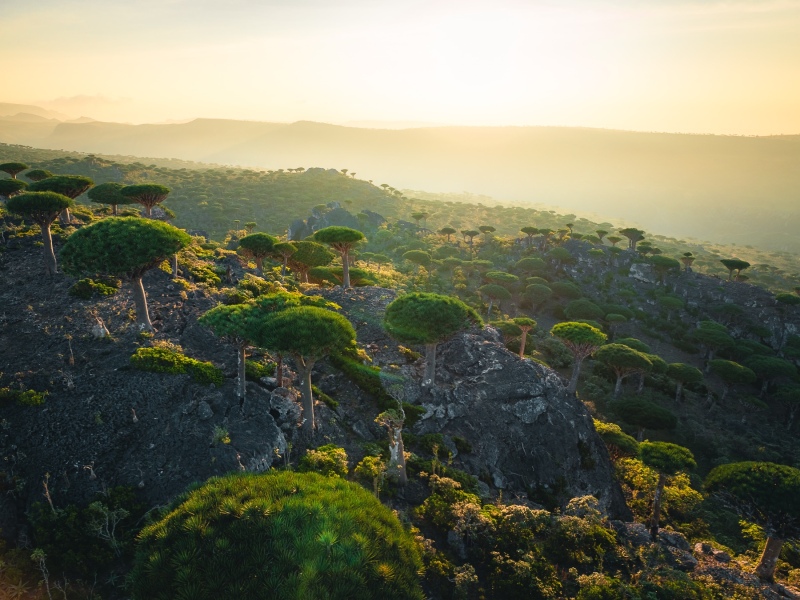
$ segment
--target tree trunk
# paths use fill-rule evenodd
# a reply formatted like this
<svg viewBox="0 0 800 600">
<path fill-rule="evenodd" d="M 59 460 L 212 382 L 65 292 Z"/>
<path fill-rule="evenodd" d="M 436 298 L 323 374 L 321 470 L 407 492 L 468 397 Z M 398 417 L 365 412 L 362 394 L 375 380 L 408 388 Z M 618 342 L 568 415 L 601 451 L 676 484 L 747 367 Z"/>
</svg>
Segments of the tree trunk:
<svg viewBox="0 0 800 600">
<path fill-rule="evenodd" d="M 490 298 L 489 301 L 488 309 L 487 314 L 487 321 L 490 321 L 491 319 L 491 314 L 493 306 L 493 299 Z"/>
<path fill-rule="evenodd" d="M 237 394 L 240 399 L 240 402 L 243 402 L 245 398 L 246 384 L 246 343 L 243 342 L 239 345 L 237 354 L 238 360 Z"/>
<path fill-rule="evenodd" d="M 343 279 L 342 286 L 345 289 L 350 288 L 349 262 L 349 255 L 348 251 L 343 251 L 342 254 Z"/>
<path fill-rule="evenodd" d="M 172 274 L 172 278 L 174 279 L 178 278 L 178 258 L 177 254 L 173 254 L 171 258 Z"/>
<path fill-rule="evenodd" d="M 426 369 L 423 384 L 425 386 L 433 386 L 435 381 L 436 355 L 437 344 L 426 344 Z"/>
<path fill-rule="evenodd" d="M 623 376 L 621 375 L 617 375 L 613 397 L 616 398 L 614 399 L 618 398 L 621 392 L 622 388 L 622 384 Z"/>
<path fill-rule="evenodd" d="M 399 427 L 390 431 L 391 436 L 390 443 L 390 466 L 396 467 L 400 485 L 406 485 L 408 480 L 406 470 L 406 465 L 404 453 L 404 446 L 402 438 L 402 429 Z"/>
<path fill-rule="evenodd" d="M 769 382 L 769 380 L 765 378 L 762 383 L 762 384 L 759 397 L 763 399 L 766 394 L 768 390 Z"/>
<path fill-rule="evenodd" d="M 571 376 L 567 389 L 568 393 L 572 394 L 576 393 L 579 376 L 583 360 L 583 358 L 576 358 L 573 366 L 573 370 Z"/>
<path fill-rule="evenodd" d="M 677 383 L 675 401 L 680 403 L 681 399 L 681 395 L 683 387 L 683 383 L 679 381 Z"/>
<path fill-rule="evenodd" d="M 277 387 L 283 387 L 283 355 L 278 353 L 277 357 L 276 372 L 276 383 Z"/>
<path fill-rule="evenodd" d="M 62 224 L 70 224 L 71 222 L 71 214 L 69 208 L 64 208 L 66 209 L 63 209 L 59 216 L 59 219 Z"/>
<path fill-rule="evenodd" d="M 284 256 L 281 273 L 281 280 L 283 281 L 285 278 L 287 269 L 288 257 Z"/>
<path fill-rule="evenodd" d="M 651 539 L 655 542 L 658 538 L 660 516 L 663 490 L 666 482 L 666 475 L 660 472 L 657 486 L 654 497 L 653 508 L 650 525 L 650 531 Z"/>
<path fill-rule="evenodd" d="M 645 373 L 641 372 L 640 375 L 639 381 L 637 389 L 637 394 L 641 394 L 643 392 L 645 381 Z"/>
<path fill-rule="evenodd" d="M 118 216 L 118 205 L 116 204 L 112 204 L 112 216 Z"/>
<path fill-rule="evenodd" d="M 148 218 L 152 218 L 152 206 L 148 204 L 146 204 L 144 205 L 146 217 Z"/>
<path fill-rule="evenodd" d="M 637 430 L 637 440 L 640 444 L 644 439 L 644 435 L 645 429 L 646 428 L 639 426 Z"/>
<path fill-rule="evenodd" d="M 141 277 L 139 277 L 132 280 L 133 296 L 136 310 L 137 322 L 141 328 L 150 331 L 154 330 L 149 315 L 146 296 Z"/>
<path fill-rule="evenodd" d="M 44 254 L 46 270 L 48 275 L 55 275 L 57 272 L 57 261 L 54 252 L 51 232 L 49 223 L 48 225 L 41 225 L 41 230 L 44 246 Z"/>
<path fill-rule="evenodd" d="M 777 562 L 783 545 L 783 540 L 774 536 L 768 536 L 764 549 L 758 564 L 755 570 L 756 575 L 761 579 L 765 581 L 772 581 Z"/>
<path fill-rule="evenodd" d="M 312 392 L 311 373 L 314 363 L 313 361 L 305 361 L 304 363 L 300 357 L 297 361 L 301 366 L 301 387 L 303 410 L 303 430 L 312 435 L 316 428 L 315 424 L 314 407 Z"/>
<path fill-rule="evenodd" d="M 520 348 L 519 354 L 520 358 L 523 358 L 526 345 L 527 331 L 526 329 L 523 329 L 522 332 Z"/>
<path fill-rule="evenodd" d="M 257 273 L 260 277 L 263 277 L 263 257 L 255 257 L 255 258 Z"/>
</svg>

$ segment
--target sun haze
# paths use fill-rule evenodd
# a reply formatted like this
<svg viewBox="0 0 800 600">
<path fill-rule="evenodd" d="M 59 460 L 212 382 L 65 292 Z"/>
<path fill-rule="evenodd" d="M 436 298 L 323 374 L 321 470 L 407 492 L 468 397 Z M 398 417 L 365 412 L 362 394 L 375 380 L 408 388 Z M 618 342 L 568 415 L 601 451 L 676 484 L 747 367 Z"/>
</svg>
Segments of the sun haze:
<svg viewBox="0 0 800 600">
<path fill-rule="evenodd" d="M 397 2 L 350 0 L 345 2 L 229 0 L 223 3 L 200 0 L 45 0 L 6 6 L 0 28 L 0 55 L 6 80 L 2 101 L 35 104 L 75 117 L 85 114 L 96 119 L 145 122 L 211 117 L 285 122 L 296 121 L 494 125 L 567 125 L 642 130 L 766 135 L 800 131 L 800 2 L 789 0 L 678 1 L 589 0 L 562 2 L 467 1 Z"/>
</svg>

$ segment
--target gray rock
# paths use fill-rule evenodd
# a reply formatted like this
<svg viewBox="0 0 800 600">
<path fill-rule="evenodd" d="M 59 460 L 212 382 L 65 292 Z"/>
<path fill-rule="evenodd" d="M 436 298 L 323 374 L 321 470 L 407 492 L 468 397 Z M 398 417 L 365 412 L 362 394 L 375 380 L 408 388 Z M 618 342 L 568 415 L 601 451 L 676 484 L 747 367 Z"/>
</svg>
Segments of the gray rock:
<svg viewBox="0 0 800 600">
<path fill-rule="evenodd" d="M 721 550 L 711 550 L 711 554 L 716 561 L 724 563 L 730 563 L 732 559 L 730 555 L 726 552 Z"/>
<path fill-rule="evenodd" d="M 211 407 L 208 403 L 204 401 L 200 401 L 197 406 L 196 413 L 197 417 L 202 421 L 207 420 L 214 416 L 214 412 Z"/>
<path fill-rule="evenodd" d="M 280 428 L 285 430 L 296 429 L 301 419 L 301 410 L 297 400 L 297 395 L 285 388 L 277 388 L 270 394 L 269 408 L 269 412 L 273 417 Z"/>
<path fill-rule="evenodd" d="M 659 541 L 664 545 L 670 546 L 685 551 L 690 551 L 691 547 L 684 535 L 678 532 L 661 529 L 659 532 Z"/>
</svg>

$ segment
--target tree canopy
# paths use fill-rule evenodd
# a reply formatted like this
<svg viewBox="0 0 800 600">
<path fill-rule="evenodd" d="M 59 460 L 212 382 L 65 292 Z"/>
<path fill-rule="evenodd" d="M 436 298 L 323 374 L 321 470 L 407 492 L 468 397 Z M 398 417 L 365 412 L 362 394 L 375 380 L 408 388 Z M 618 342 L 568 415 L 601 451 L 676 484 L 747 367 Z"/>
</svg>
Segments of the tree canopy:
<svg viewBox="0 0 800 600">
<path fill-rule="evenodd" d="M 326 598 L 332 600 L 421 600 L 423 596 L 419 582 L 420 556 L 413 539 L 394 514 L 366 490 L 339 477 L 326 477 L 315 473 L 273 472 L 266 474 L 240 473 L 214 478 L 178 497 L 158 518 L 141 532 L 130 582 L 134 600 L 169 598 L 231 598 L 249 600 L 268 598 Z"/>
<path fill-rule="evenodd" d="M 74 175 L 58 175 L 36 181 L 29 186 L 28 191 L 54 192 L 68 197 L 74 199 L 87 191 L 94 183 L 92 179 L 87 177 Z"/>
<path fill-rule="evenodd" d="M 0 164 L 0 171 L 4 172 L 10 175 L 14 179 L 16 179 L 16 175 L 25 170 L 29 168 L 29 166 L 23 163 L 19 162 L 8 162 Z"/>
<path fill-rule="evenodd" d="M 54 176 L 55 174 L 45 169 L 33 169 L 25 173 L 25 177 L 34 182 Z"/>
<path fill-rule="evenodd" d="M 146 216 L 152 217 L 152 208 L 165 200 L 170 193 L 170 189 L 162 185 L 151 183 L 145 183 L 126 186 L 121 190 L 121 194 L 127 198 L 132 202 L 141 204 L 145 208 Z"/>
<path fill-rule="evenodd" d="M 384 325 L 388 333 L 403 343 L 418 344 L 434 344 L 444 341 L 456 333 L 472 326 L 483 324 L 480 316 L 471 308 L 457 298 L 430 293 L 415 292 L 401 296 L 387 306 Z"/>
<path fill-rule="evenodd" d="M 0 197 L 8 198 L 25 190 L 28 186 L 28 184 L 18 179 L 0 179 Z"/>
<path fill-rule="evenodd" d="M 117 206 L 134 203 L 132 199 L 120 193 L 125 186 L 123 184 L 112 182 L 107 182 L 96 186 L 90 189 L 87 195 L 91 201 L 100 204 L 106 204 L 111 206 L 115 217 L 117 214 Z"/>
<path fill-rule="evenodd" d="M 242 253 L 247 256 L 252 257 L 256 263 L 259 274 L 263 274 L 263 260 L 273 253 L 275 244 L 278 243 L 278 239 L 265 233 L 260 232 L 247 235 L 239 240 L 239 247 Z"/>
<path fill-rule="evenodd" d="M 74 205 L 74 201 L 69 197 L 53 192 L 27 192 L 10 197 L 6 206 L 9 211 L 31 219 L 40 226 L 44 245 L 44 253 L 46 269 L 49 274 L 55 274 L 57 270 L 57 261 L 53 249 L 50 226 L 62 211 Z"/>
</svg>

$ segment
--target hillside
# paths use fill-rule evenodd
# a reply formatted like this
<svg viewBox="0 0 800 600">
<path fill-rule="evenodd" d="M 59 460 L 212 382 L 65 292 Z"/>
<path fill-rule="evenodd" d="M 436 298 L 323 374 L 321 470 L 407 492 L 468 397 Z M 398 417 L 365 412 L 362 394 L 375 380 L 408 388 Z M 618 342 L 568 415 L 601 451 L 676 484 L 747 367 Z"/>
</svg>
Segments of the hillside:
<svg viewBox="0 0 800 600">
<path fill-rule="evenodd" d="M 690 266 L 678 262 L 682 242 L 649 234 L 624 249 L 624 230 L 546 211 L 411 197 L 337 171 L 316 168 L 271 172 L 218 168 L 189 169 L 4 147 L 15 158 L 56 172 L 89 174 L 97 181 L 160 181 L 174 188 L 165 203 L 181 226 L 215 225 L 222 231 L 215 239 L 196 234 L 177 255 L 177 270 L 164 254 L 143 277 L 154 331 L 143 328 L 129 281 L 94 271 L 43 278 L 41 228 L 2 208 L 0 319 L 0 452 L 4 458 L 0 526 L 9 549 L 1 548 L 0 590 L 32 599 L 60 586 L 67 596 L 126 598 L 125 577 L 142 577 L 135 537 L 146 523 L 155 526 L 207 478 L 239 471 L 266 476 L 276 470 L 312 471 L 360 483 L 411 525 L 425 573 L 418 581 L 426 596 L 437 599 L 593 598 L 772 599 L 797 597 L 800 580 L 799 532 L 788 521 L 773 585 L 751 574 L 772 525 L 708 491 L 703 482 L 716 467 L 750 461 L 800 467 L 797 418 L 800 414 L 800 296 L 792 292 L 775 293 L 744 280 L 751 267 L 717 276 L 698 272 L 720 258 L 701 248 Z M 342 262 L 332 254 L 315 266 L 291 259 L 284 277 L 279 255 L 268 256 L 260 273 L 245 240 L 249 230 L 281 233 L 272 223 L 308 234 L 330 225 L 354 225 L 367 236 L 354 252 L 353 289 L 342 289 Z M 356 345 L 324 353 L 311 371 L 313 398 L 309 409 L 301 377 L 305 360 L 282 344 L 324 334 L 301 326 L 275 338 L 264 332 L 296 308 L 270 308 L 285 297 L 301 305 L 326 300 L 354 330 Z M 439 293 L 486 319 L 486 327 L 463 323 L 438 343 L 433 381 L 425 382 L 427 340 L 384 325 L 392 302 L 413 292 Z M 51 226 L 62 266 L 71 264 L 64 249 L 110 221 L 108 207 L 79 202 L 70 222 Z M 200 536 L 174 560 L 190 562 L 202 554 L 225 556 L 239 538 L 217 540 L 212 553 L 203 544 L 221 530 L 197 517 L 185 525 Z M 692 459 L 664 478 L 645 450 L 675 443 Z M 256 316 L 235 334 L 198 320 L 214 306 Z M 567 323 L 593 333 L 595 355 L 581 359 L 553 325 Z M 336 535 L 310 526 L 300 546 L 338 554 Z M 660 532 L 653 541 L 647 527 L 659 480 L 664 485 Z M 254 516 L 248 499 L 239 508 L 225 500 L 218 516 L 224 523 Z M 237 346 L 247 352 L 245 395 L 237 394 Z M 259 549 L 268 564 L 295 564 L 291 551 Z M 442 316 L 418 314 L 413 327 L 438 327 Z M 114 253 L 89 253 L 113 264 L 126 246 L 115 239 Z M 134 206 L 121 207 L 137 228 L 148 223 Z M 213 588 L 213 572 L 198 572 L 194 597 L 202 579 Z M 392 459 L 404 449 L 409 452 L 403 471 Z M 622 351 L 631 363 L 618 363 L 607 355 Z M 307 429 L 308 411 L 315 413 L 316 431 Z M 574 372 L 577 394 L 565 387 Z M 379 567 L 391 582 L 392 564 Z M 773 483 L 768 496 L 785 493 Z M 772 273 L 785 287 L 791 279 Z"/>
<path fill-rule="evenodd" d="M 394 130 L 367 129 L 308 122 L 286 124 L 202 119 L 183 124 L 159 125 L 128 125 L 113 123 L 30 123 L 0 119 L 0 142 L 105 154 L 169 157 L 263 169 L 316 165 L 328 168 L 345 168 L 375 182 L 393 181 L 396 187 L 443 192 L 468 191 L 518 203 L 558 206 L 567 211 L 593 213 L 677 237 L 692 237 L 717 243 L 749 244 L 773 250 L 800 250 L 794 234 L 800 222 L 794 207 L 800 187 L 800 175 L 795 167 L 800 156 L 800 136 L 746 137 L 652 133 L 557 127 L 437 127 Z"/>
</svg>

